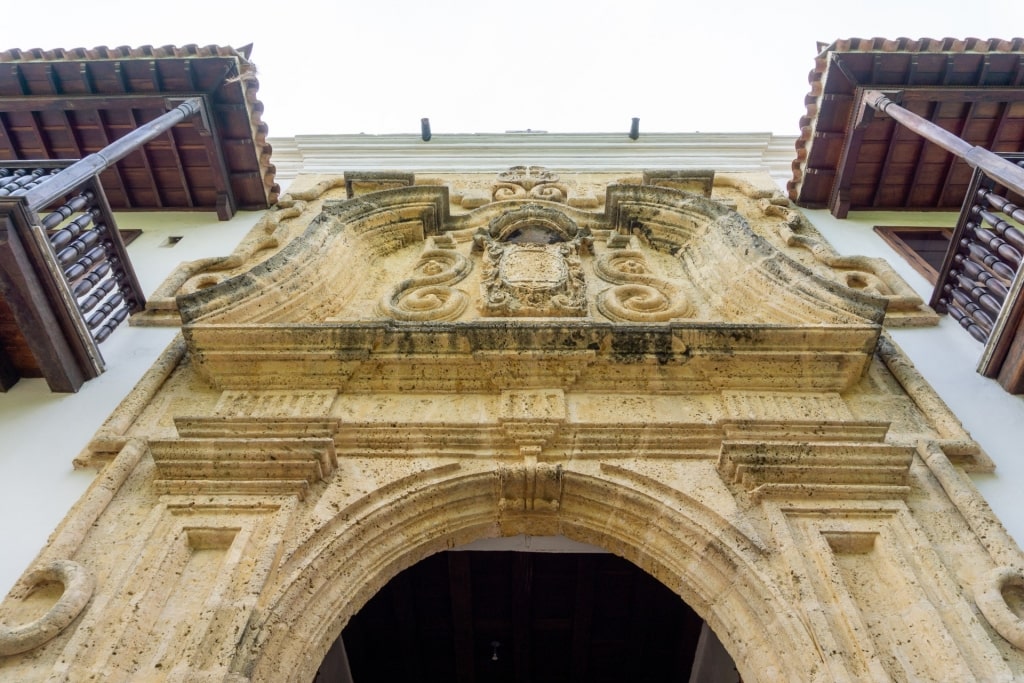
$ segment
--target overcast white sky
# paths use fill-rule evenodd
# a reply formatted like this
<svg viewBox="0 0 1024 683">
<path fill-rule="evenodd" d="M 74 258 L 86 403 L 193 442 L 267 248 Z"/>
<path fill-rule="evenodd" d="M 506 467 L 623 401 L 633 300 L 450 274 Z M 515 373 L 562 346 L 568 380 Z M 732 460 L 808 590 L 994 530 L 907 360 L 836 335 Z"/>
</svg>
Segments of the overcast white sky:
<svg viewBox="0 0 1024 683">
<path fill-rule="evenodd" d="M 759 2 L 715 0 L 694 4 L 683 0 L 593 0 L 588 2 L 449 0 L 370 0 L 366 2 L 220 2 L 216 0 L 176 0 L 161 4 L 123 0 L 34 0 L 11 10 L 0 28 L 0 49 L 197 43 L 240 46 L 252 42 L 261 85 L 260 94 L 271 136 L 317 133 L 418 133 L 420 117 L 430 117 L 433 133 L 490 132 L 529 128 L 558 132 L 628 131 L 631 117 L 640 117 L 642 132 L 768 132 L 796 134 L 817 42 L 849 37 L 1013 37 L 1024 33 L 1024 3 L 1020 0 L 818 0 Z"/>
</svg>

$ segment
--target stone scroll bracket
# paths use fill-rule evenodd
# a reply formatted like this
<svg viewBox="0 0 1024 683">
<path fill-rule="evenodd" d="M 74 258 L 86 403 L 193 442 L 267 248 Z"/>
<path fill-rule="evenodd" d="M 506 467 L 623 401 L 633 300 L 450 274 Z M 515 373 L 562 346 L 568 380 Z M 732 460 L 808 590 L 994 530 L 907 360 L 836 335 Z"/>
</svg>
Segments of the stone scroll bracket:
<svg viewBox="0 0 1024 683">
<path fill-rule="evenodd" d="M 451 234 L 428 237 L 412 276 L 396 285 L 385 295 L 377 306 L 381 314 L 397 320 L 419 322 L 457 319 L 467 307 L 469 298 L 465 293 L 452 286 L 462 280 L 472 271 L 472 262 L 456 250 L 457 244 Z"/>
<path fill-rule="evenodd" d="M 1008 589 L 1024 589 L 1024 570 L 1018 567 L 1000 566 L 985 574 L 975 587 L 975 599 L 977 606 L 993 629 L 1006 640 L 1018 649 L 1024 650 L 1024 619 L 1010 605 L 1006 595 Z"/>
<path fill-rule="evenodd" d="M 0 656 L 7 656 L 29 651 L 46 643 L 62 632 L 82 613 L 92 596 L 95 588 L 95 579 L 81 564 L 68 560 L 55 560 L 31 572 L 21 581 L 29 587 L 29 594 L 43 584 L 50 582 L 60 582 L 64 587 L 63 593 L 54 605 L 42 616 L 26 624 L 14 627 L 0 624 Z"/>
<path fill-rule="evenodd" d="M 615 321 L 644 322 L 663 322 L 678 318 L 693 317 L 694 309 L 678 286 L 669 281 L 654 274 L 636 236 L 611 233 L 607 240 L 607 251 L 594 262 L 594 269 L 599 278 L 614 285 L 598 294 L 596 301 L 598 309 L 605 317 Z"/>
</svg>

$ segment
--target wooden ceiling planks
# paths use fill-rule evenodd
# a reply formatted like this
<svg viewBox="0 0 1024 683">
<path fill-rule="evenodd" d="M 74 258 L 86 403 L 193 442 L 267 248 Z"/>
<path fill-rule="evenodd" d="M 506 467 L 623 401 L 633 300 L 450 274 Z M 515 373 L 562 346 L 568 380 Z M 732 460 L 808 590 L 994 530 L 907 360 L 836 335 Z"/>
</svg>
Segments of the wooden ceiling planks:
<svg viewBox="0 0 1024 683">
<path fill-rule="evenodd" d="M 258 87 L 244 50 L 197 46 L 145 48 L 105 48 L 47 51 L 36 50 L 0 52 L 0 160 L 75 159 L 97 151 L 141 125 L 158 117 L 185 96 L 202 95 L 207 107 L 209 130 L 201 120 L 189 120 L 128 156 L 103 174 L 102 182 L 114 209 L 216 210 L 225 219 L 236 209 L 263 209 L 276 201 L 277 190 L 265 126 L 260 119 L 262 107 L 254 95 Z"/>
<path fill-rule="evenodd" d="M 395 577 L 351 619 L 342 635 L 354 680 L 363 682 L 413 680 L 472 682 L 476 681 L 553 683 L 557 681 L 688 680 L 702 620 L 673 593 L 637 567 L 613 555 L 461 551 L 434 554 Z"/>
<path fill-rule="evenodd" d="M 958 210 L 971 179 L 971 170 L 968 164 L 901 127 L 884 115 L 865 113 L 859 94 L 870 88 L 893 92 L 901 105 L 975 145 L 1004 153 L 1024 149 L 1024 89 L 1019 87 L 1024 79 L 1024 40 L 992 41 L 852 39 L 831 44 L 820 54 L 810 78 L 812 90 L 807 99 L 807 114 L 802 121 L 789 197 L 808 208 L 828 208 L 840 218 L 851 210 Z"/>
</svg>

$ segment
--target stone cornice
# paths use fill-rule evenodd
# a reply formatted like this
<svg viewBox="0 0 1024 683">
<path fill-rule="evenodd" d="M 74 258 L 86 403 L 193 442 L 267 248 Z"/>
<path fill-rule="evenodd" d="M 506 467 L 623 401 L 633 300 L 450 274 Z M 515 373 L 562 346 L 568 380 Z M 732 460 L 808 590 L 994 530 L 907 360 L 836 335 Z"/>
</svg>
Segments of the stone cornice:
<svg viewBox="0 0 1024 683">
<path fill-rule="evenodd" d="M 421 173 L 440 172 L 493 172 L 512 165 L 543 165 L 553 170 L 600 171 L 639 171 L 645 169 L 683 169 L 714 168 L 720 172 L 768 171 L 781 186 L 790 177 L 796 137 L 763 133 L 646 133 L 636 142 L 621 134 L 562 133 L 437 134 L 427 143 L 415 135 L 307 135 L 271 139 L 278 179 L 287 182 L 300 173 L 336 173 L 346 170 L 414 170 Z"/>
</svg>

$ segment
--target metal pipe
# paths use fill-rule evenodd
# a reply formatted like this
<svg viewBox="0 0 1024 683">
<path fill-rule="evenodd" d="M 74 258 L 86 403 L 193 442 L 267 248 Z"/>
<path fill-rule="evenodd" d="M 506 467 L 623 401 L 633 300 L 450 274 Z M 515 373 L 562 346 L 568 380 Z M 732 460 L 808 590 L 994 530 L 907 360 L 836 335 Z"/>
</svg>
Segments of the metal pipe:
<svg viewBox="0 0 1024 683">
<path fill-rule="evenodd" d="M 977 168 L 991 178 L 1020 194 L 1024 194 L 1024 170 L 1015 164 L 983 148 L 975 146 L 935 124 L 895 103 L 878 90 L 866 90 L 863 95 L 863 101 L 874 109 L 887 115 L 919 135 L 963 159 L 973 168 Z"/>
<path fill-rule="evenodd" d="M 202 100 L 198 97 L 189 99 L 157 118 L 143 125 L 99 151 L 89 155 L 50 177 L 24 194 L 31 211 L 37 211 L 44 208 L 54 199 L 73 189 L 90 177 L 108 168 L 149 141 L 168 130 L 178 123 L 193 116 L 202 110 Z"/>
</svg>

